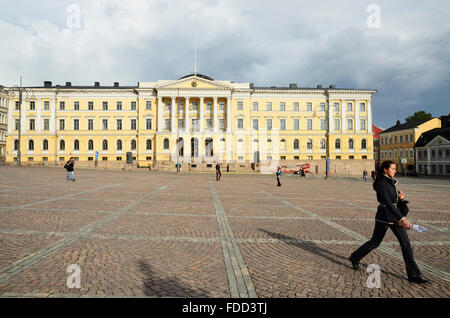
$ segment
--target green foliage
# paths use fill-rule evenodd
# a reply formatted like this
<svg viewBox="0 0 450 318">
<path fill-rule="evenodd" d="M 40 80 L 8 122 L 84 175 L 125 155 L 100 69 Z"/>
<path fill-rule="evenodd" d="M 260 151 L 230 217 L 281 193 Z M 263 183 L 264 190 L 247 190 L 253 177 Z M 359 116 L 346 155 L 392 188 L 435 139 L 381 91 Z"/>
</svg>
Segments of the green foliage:
<svg viewBox="0 0 450 318">
<path fill-rule="evenodd" d="M 432 114 L 424 111 L 418 111 L 413 114 L 415 115 L 410 116 L 405 119 L 407 123 L 408 122 L 415 122 L 424 120 L 428 120 L 432 119 Z"/>
</svg>

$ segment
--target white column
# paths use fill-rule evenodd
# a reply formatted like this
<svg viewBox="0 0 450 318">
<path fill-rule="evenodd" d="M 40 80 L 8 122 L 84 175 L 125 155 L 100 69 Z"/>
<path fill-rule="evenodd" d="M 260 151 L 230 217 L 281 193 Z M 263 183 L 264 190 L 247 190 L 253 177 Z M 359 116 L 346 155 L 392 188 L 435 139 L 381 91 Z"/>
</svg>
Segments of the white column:
<svg viewBox="0 0 450 318">
<path fill-rule="evenodd" d="M 214 97 L 213 112 L 213 131 L 216 132 L 217 132 L 218 124 L 218 110 L 217 97 Z"/>
<path fill-rule="evenodd" d="M 189 120 L 190 122 L 189 113 L 189 97 L 185 97 L 185 127 L 185 131 L 189 131 L 190 127 Z"/>
<path fill-rule="evenodd" d="M 8 101 L 8 117 L 7 128 L 8 134 L 11 134 L 14 126 L 15 124 L 13 121 L 12 117 L 13 109 L 13 102 L 11 97 Z"/>
<path fill-rule="evenodd" d="M 367 108 L 368 121 L 367 123 L 368 127 L 368 132 L 369 134 L 373 134 L 372 125 L 372 103 L 371 98 L 369 101 L 368 99 Z"/>
<path fill-rule="evenodd" d="M 227 96 L 227 117 L 226 130 L 227 132 L 231 132 L 231 96 Z"/>
<path fill-rule="evenodd" d="M 56 129 L 56 97 L 54 97 L 53 99 L 52 97 L 50 108 L 51 115 L 50 120 L 50 133 L 53 134 L 55 133 Z"/>
<path fill-rule="evenodd" d="M 204 97 L 200 97 L 200 124 L 199 126 L 200 132 L 203 132 L 204 128 Z"/>
<path fill-rule="evenodd" d="M 175 117 L 176 111 L 176 99 L 175 97 L 171 97 L 171 131 L 174 132 L 177 126 L 176 125 L 176 115 Z"/>
<path fill-rule="evenodd" d="M 42 103 L 41 99 L 38 99 L 37 102 L 37 117 L 36 128 L 37 132 L 41 132 L 41 107 Z"/>
<path fill-rule="evenodd" d="M 163 112 L 162 101 L 162 97 L 158 97 L 157 117 L 157 131 L 160 132 L 163 130 Z"/>
<path fill-rule="evenodd" d="M 341 98 L 342 116 L 341 114 L 342 133 L 345 133 L 346 131 L 346 116 L 345 118 L 346 112 L 346 100 L 342 100 Z"/>
<path fill-rule="evenodd" d="M 359 99 L 355 99 L 355 131 L 356 135 L 360 130 L 359 119 Z"/>
</svg>

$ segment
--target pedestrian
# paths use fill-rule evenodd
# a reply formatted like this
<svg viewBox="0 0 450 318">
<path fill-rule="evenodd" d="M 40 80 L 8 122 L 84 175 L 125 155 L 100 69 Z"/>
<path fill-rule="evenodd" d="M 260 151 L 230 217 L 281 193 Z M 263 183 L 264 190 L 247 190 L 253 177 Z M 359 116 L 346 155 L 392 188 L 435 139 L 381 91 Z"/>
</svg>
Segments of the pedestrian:
<svg viewBox="0 0 450 318">
<path fill-rule="evenodd" d="M 374 182 L 376 174 L 375 170 L 372 170 L 371 175 Z"/>
<path fill-rule="evenodd" d="M 221 175 L 220 167 L 219 163 L 216 163 L 216 181 L 220 181 Z"/>
<path fill-rule="evenodd" d="M 406 268 L 408 281 L 421 284 L 429 282 L 421 277 L 421 273 L 414 259 L 413 252 L 406 230 L 410 230 L 412 226 L 397 206 L 398 200 L 404 200 L 405 197 L 402 191 L 397 191 L 396 184 L 399 182 L 394 178 L 396 171 L 396 166 L 395 162 L 389 160 L 383 162 L 377 173 L 373 186 L 376 193 L 379 204 L 375 218 L 375 226 L 371 239 L 351 254 L 349 258 L 352 264 L 353 270 L 359 270 L 359 261 L 380 245 L 389 227 L 393 232 L 400 244 Z"/>
<path fill-rule="evenodd" d="M 73 182 L 75 181 L 74 170 L 74 158 L 72 157 L 70 157 L 70 160 L 66 162 L 66 164 L 64 166 L 65 169 L 67 170 L 66 181 L 69 181 L 69 177 L 70 175 Z"/>
<path fill-rule="evenodd" d="M 177 171 L 177 173 L 180 172 L 180 168 L 181 166 L 179 160 L 176 165 Z"/>
<path fill-rule="evenodd" d="M 280 177 L 282 174 L 280 167 L 278 167 L 276 172 L 277 182 L 277 186 L 281 186 L 280 179 Z"/>
<path fill-rule="evenodd" d="M 303 168 L 301 168 L 301 178 L 305 178 L 305 172 Z"/>
<path fill-rule="evenodd" d="M 363 173 L 363 177 L 364 181 L 367 181 L 368 172 L 364 169 Z"/>
</svg>

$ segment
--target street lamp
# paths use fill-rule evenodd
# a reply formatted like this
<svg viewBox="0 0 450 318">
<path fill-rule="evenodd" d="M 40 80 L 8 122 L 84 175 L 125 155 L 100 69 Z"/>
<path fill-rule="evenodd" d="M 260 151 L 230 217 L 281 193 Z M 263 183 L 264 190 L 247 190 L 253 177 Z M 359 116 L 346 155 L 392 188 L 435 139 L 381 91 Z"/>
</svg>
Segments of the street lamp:
<svg viewBox="0 0 450 318">
<path fill-rule="evenodd" d="M 330 160 L 329 143 L 329 118 L 330 106 L 327 112 L 325 108 L 324 110 L 326 114 L 325 127 L 326 133 L 325 131 L 326 144 L 325 142 L 326 148 L 326 160 L 325 165 L 326 163 L 325 176 L 325 180 L 327 180 L 329 173 Z M 321 105 L 319 105 L 314 107 L 313 117 L 317 117 L 317 115 L 316 111 L 317 107 L 321 107 Z"/>
</svg>

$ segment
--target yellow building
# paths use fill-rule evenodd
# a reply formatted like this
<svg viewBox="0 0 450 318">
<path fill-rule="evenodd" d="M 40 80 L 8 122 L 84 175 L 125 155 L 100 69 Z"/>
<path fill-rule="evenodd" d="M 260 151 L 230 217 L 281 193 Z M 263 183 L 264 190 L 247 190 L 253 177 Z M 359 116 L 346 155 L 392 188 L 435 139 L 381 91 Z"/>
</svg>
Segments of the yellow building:
<svg viewBox="0 0 450 318">
<path fill-rule="evenodd" d="M 431 118 L 433 119 L 406 123 L 401 124 L 398 120 L 395 125 L 379 133 L 380 145 L 380 162 L 387 160 L 391 160 L 397 163 L 397 171 L 403 173 L 407 170 L 414 170 L 415 166 L 414 145 L 421 135 L 423 133 L 432 129 L 441 127 L 441 120 L 438 118 Z M 403 163 L 402 164 L 402 159 L 407 162 Z"/>
<path fill-rule="evenodd" d="M 1 162 L 5 161 L 6 147 L 7 124 L 7 92 L 4 88 L 4 87 L 0 85 L 0 162 Z"/>
<path fill-rule="evenodd" d="M 7 162 L 12 165 L 17 157 L 19 119 L 22 127 L 20 145 L 22 164 L 62 164 L 72 156 L 78 161 L 77 166 L 94 165 L 98 154 L 98 166 L 125 167 L 126 153 L 131 152 L 135 165 L 157 169 L 173 169 L 178 160 L 184 169 L 197 170 L 214 169 L 214 163 L 218 161 L 236 171 L 251 168 L 263 171 L 265 167 L 310 163 L 312 173 L 324 173 L 327 156 L 331 162 L 331 174 L 361 174 L 363 169 L 373 170 L 372 95 L 377 91 L 366 89 L 340 89 L 332 85 L 328 88 L 298 88 L 295 83 L 287 87 L 256 87 L 251 83 L 236 83 L 229 81 L 218 81 L 202 74 L 191 74 L 176 80 L 149 82 L 139 82 L 137 86 L 101 86 L 96 82 L 94 86 L 73 86 L 68 82 L 63 86 L 52 86 L 51 82 L 45 82 L 43 87 L 27 87 L 27 97 L 23 101 L 20 115 L 17 93 L 10 91 L 8 102 Z"/>
</svg>

